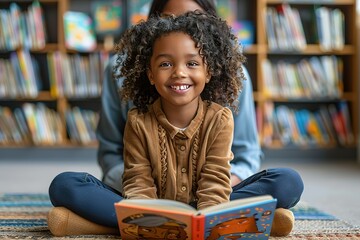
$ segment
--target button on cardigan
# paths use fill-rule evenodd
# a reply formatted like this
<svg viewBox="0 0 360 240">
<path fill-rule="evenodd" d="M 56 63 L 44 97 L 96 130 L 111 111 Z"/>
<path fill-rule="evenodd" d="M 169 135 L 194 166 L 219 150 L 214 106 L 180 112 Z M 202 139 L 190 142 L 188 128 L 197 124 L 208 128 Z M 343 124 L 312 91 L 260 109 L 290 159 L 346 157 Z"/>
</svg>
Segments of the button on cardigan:
<svg viewBox="0 0 360 240">
<path fill-rule="evenodd" d="M 231 192 L 230 177 L 230 161 L 234 158 L 231 149 L 234 125 L 232 111 L 215 103 L 199 100 L 199 106 L 196 115 L 187 128 L 182 130 L 170 124 L 161 108 L 161 103 L 159 98 L 150 107 L 148 112 L 140 113 L 136 108 L 129 111 L 124 134 L 124 147 L 125 169 L 123 177 L 123 192 L 125 198 L 160 198 L 176 200 L 186 203 L 197 202 L 197 208 L 201 209 L 228 201 Z"/>
</svg>

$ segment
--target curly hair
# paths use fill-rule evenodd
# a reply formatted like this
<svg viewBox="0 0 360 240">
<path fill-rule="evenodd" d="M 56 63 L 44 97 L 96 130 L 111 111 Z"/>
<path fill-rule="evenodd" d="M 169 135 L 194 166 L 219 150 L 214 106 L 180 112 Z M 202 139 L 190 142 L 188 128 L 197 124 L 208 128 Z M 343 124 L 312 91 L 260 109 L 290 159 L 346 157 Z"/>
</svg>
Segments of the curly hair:
<svg viewBox="0 0 360 240">
<path fill-rule="evenodd" d="M 225 21 L 215 16 L 198 11 L 194 11 L 178 16 L 166 16 L 164 17 L 156 16 L 131 27 L 126 31 L 116 47 L 118 55 L 114 69 L 114 78 L 117 79 L 121 77 L 125 78 L 122 86 L 120 90 L 121 97 L 125 100 L 132 100 L 135 106 L 142 112 L 146 112 L 149 105 L 153 103 L 159 96 L 155 86 L 151 85 L 147 75 L 147 70 L 150 66 L 150 61 L 152 54 L 155 40 L 164 35 L 174 32 L 182 32 L 190 36 L 207 66 L 208 71 L 211 75 L 210 82 L 206 84 L 201 96 L 203 100 L 211 101 L 232 108 L 236 113 L 237 107 L 237 98 L 242 88 L 242 81 L 245 80 L 242 65 L 245 61 L 240 44 Z"/>
<path fill-rule="evenodd" d="M 169 0 L 153 0 L 152 2 L 148 16 L 149 17 L 155 16 L 161 14 L 163 11 L 166 5 L 168 4 Z M 215 16 L 217 16 L 215 4 L 214 0 L 193 0 L 196 4 L 200 6 L 203 11 L 209 14 L 211 14 Z"/>
</svg>

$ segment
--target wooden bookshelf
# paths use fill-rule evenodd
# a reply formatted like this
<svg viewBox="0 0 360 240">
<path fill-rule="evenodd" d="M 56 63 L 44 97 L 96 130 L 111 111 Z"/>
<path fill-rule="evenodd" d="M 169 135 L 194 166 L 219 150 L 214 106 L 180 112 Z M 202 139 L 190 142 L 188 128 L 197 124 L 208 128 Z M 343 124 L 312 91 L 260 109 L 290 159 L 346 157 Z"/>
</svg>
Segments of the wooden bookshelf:
<svg viewBox="0 0 360 240">
<path fill-rule="evenodd" d="M 358 40 L 356 34 L 356 0 L 333 0 L 329 1 L 295 0 L 282 1 L 278 0 L 257 0 L 257 39 L 256 44 L 260 45 L 258 49 L 265 47 L 264 51 L 258 51 L 256 67 L 258 73 L 257 78 L 252 80 L 256 82 L 257 87 L 256 102 L 258 108 L 263 109 L 267 103 L 273 104 L 275 108 L 278 106 L 287 106 L 296 110 L 307 109 L 314 112 L 318 106 L 323 105 L 337 104 L 340 102 L 346 102 L 349 108 L 352 134 L 358 133 L 359 126 L 358 113 L 359 115 L 358 96 L 358 74 L 357 70 L 358 62 L 358 58 L 357 54 L 358 48 Z M 302 21 L 305 14 L 315 14 L 314 8 L 322 7 L 326 7 L 330 9 L 339 9 L 344 15 L 344 37 L 345 41 L 344 46 L 340 49 L 330 49 L 324 50 L 317 41 L 312 40 L 305 34 L 307 43 L 304 49 L 271 49 L 268 44 L 268 36 L 267 21 L 270 20 L 264 16 L 268 8 L 279 9 L 282 4 L 287 4 L 292 8 L 298 10 Z M 324 56 L 334 56 L 343 62 L 343 68 L 340 74 L 342 78 L 343 89 L 337 97 L 326 95 L 322 96 L 316 95 L 300 97 L 268 96 L 266 93 L 266 87 L 263 71 L 262 62 L 266 59 L 273 63 L 282 61 L 286 63 L 295 63 L 303 59 L 308 59 L 314 56 L 320 58 Z M 304 149 L 350 148 L 355 146 L 357 137 L 355 136 L 354 141 L 344 144 L 340 144 L 336 141 L 331 141 L 326 144 L 307 145 Z M 271 144 L 262 147 L 273 149 L 278 149 L 290 147 L 293 148 L 294 143 L 285 144 L 275 138 Z M 260 127 L 260 137 L 263 137 L 263 133 Z M 300 149 L 303 149 L 303 146 L 294 144 Z M 309 28 L 309 24 L 303 27 Z M 324 71 L 330 71 L 328 68 Z"/>
<path fill-rule="evenodd" d="M 275 108 L 281 104 L 297 110 L 304 109 L 315 111 L 319 105 L 327 105 L 345 101 L 348 105 L 352 131 L 355 139 L 359 139 L 356 135 L 359 129 L 359 99 L 358 60 L 358 41 L 356 31 L 356 0 L 269 0 L 234 0 L 239 7 L 234 12 L 236 20 L 248 20 L 254 24 L 254 43 L 244 47 L 244 52 L 248 60 L 246 66 L 251 76 L 254 90 L 254 97 L 256 108 L 261 113 L 259 117 L 263 117 L 264 108 L 268 103 L 273 104 Z M 64 141 L 51 146 L 56 147 L 96 147 L 96 142 L 86 143 L 85 144 L 70 140 L 69 133 L 66 128 L 66 111 L 76 106 L 87 107 L 95 111 L 99 109 L 99 96 L 82 97 L 72 96 L 53 96 L 50 89 L 49 77 L 47 73 L 46 54 L 57 52 L 72 55 L 78 52 L 66 49 L 64 37 L 63 16 L 67 10 L 82 11 L 90 15 L 90 1 L 78 0 L 39 0 L 40 4 L 43 10 L 46 24 L 47 40 L 45 47 L 38 49 L 30 49 L 30 53 L 39 63 L 43 83 L 43 87 L 35 98 L 23 97 L 10 98 L 6 97 L 0 97 L 0 106 L 12 108 L 20 107 L 22 103 L 28 102 L 32 103 L 41 102 L 53 109 L 58 113 L 64 127 L 61 133 Z M 268 41 L 266 12 L 268 8 L 278 8 L 283 4 L 288 4 L 291 8 L 299 10 L 301 21 L 304 13 L 311 14 L 316 7 L 324 6 L 330 9 L 339 9 L 344 15 L 345 43 L 341 49 L 332 49 L 324 50 L 317 41 L 305 35 L 308 44 L 302 49 L 274 49 L 269 46 Z M 287 97 L 281 96 L 269 96 L 266 91 L 268 86 L 265 84 L 263 62 L 267 59 L 274 63 L 280 61 L 295 63 L 300 60 L 315 57 L 321 58 L 323 56 L 334 56 L 342 61 L 344 69 L 340 72 L 344 87 L 338 97 L 328 96 Z M 336 141 L 332 141 L 327 144 L 323 144 L 307 146 L 294 146 L 299 149 L 310 148 L 329 149 L 346 148 L 356 146 L 356 140 L 351 144 L 339 145 Z M 0 1 L 0 9 L 8 9 L 11 2 L 16 2 L 23 11 L 31 4 L 31 0 L 25 1 L 20 0 L 16 1 Z M 269 149 L 280 149 L 289 147 L 275 139 L 272 143 L 263 147 Z M 20 144 L 0 144 L 1 147 L 34 146 L 34 143 Z M 105 51 L 103 40 L 99 40 L 95 52 Z M 12 51 L 0 50 L 0 58 L 7 59 Z M 126 14 L 126 10 L 123 10 L 123 22 L 127 27 L 129 23 Z M 263 145 L 263 127 L 259 126 L 259 135 Z M 123 0 L 123 9 L 127 8 L 130 0 Z M 92 53 L 81 53 L 81 55 L 88 55 Z M 44 143 L 37 146 L 49 146 Z M 305 20 L 308 28 L 309 20 Z M 292 150 L 294 145 L 290 143 Z"/>
<path fill-rule="evenodd" d="M 333 139 L 326 143 L 312 143 L 304 145 L 292 142 L 283 144 L 277 135 L 276 129 L 273 129 L 273 140 L 270 144 L 263 142 L 266 137 L 264 131 L 265 126 L 259 126 L 259 134 L 262 145 L 264 149 L 272 150 L 287 149 L 311 150 L 316 149 L 327 151 L 327 149 L 350 149 L 356 146 L 356 135 L 359 129 L 359 122 L 358 117 L 359 113 L 358 86 L 359 84 L 357 68 L 358 62 L 358 41 L 356 31 L 356 0 L 325 0 L 321 1 L 313 0 L 258 0 L 254 1 L 246 0 L 235 0 L 238 6 L 233 14 L 237 14 L 236 20 L 250 20 L 254 25 L 255 40 L 253 44 L 244 48 L 244 52 L 248 59 L 248 63 L 245 65 L 249 71 L 253 83 L 255 104 L 257 108 L 258 118 L 258 122 L 264 123 L 264 117 L 265 107 L 269 104 L 273 104 L 274 110 L 279 106 L 284 106 L 289 107 L 291 111 L 303 110 L 307 110 L 314 114 L 320 106 L 339 105 L 344 102 L 347 103 L 350 115 L 351 127 L 350 132 L 354 135 L 353 140 L 341 145 L 337 139 Z M 339 61 L 338 66 L 342 66 L 342 70 L 337 73 L 341 78 L 342 89 L 335 94 L 318 94 L 295 96 L 289 94 L 284 96 L 280 95 L 270 95 L 264 76 L 269 74 L 264 72 L 263 63 L 267 59 L 273 64 L 281 62 L 295 64 L 303 60 L 307 60 L 314 57 L 321 59 L 328 56 L 332 56 Z M 302 48 L 295 48 L 285 49 L 280 47 L 274 48 L 269 45 L 268 30 L 268 24 L 269 20 L 266 16 L 268 9 L 273 8 L 278 14 L 280 7 L 285 4 L 298 11 L 303 28 L 310 29 L 313 24 L 316 28 L 316 20 L 315 9 L 321 7 L 325 7 L 332 10 L 339 9 L 344 15 L 344 45 L 340 48 L 336 48 L 326 49 L 320 44 L 318 39 L 314 40 L 307 30 L 305 33 L 306 45 Z M 326 72 L 332 69 L 325 69 Z M 309 20 L 309 16 L 314 18 Z M 326 84 L 320 86 L 323 88 Z"/>
</svg>

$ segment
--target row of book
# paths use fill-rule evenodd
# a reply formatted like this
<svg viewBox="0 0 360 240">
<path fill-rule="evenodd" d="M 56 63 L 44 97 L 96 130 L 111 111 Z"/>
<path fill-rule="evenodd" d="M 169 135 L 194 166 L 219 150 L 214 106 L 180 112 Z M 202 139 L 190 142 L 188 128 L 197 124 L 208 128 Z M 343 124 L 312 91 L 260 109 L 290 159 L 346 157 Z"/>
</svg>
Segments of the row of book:
<svg viewBox="0 0 360 240">
<path fill-rule="evenodd" d="M 323 51 L 337 50 L 341 50 L 344 48 L 345 40 L 345 20 L 344 13 L 338 8 L 331 8 L 317 5 L 313 8 L 307 9 L 301 9 L 306 13 L 300 13 L 298 9 L 292 7 L 288 4 L 282 4 L 275 7 L 267 7 L 265 15 L 267 39 L 270 50 L 302 50 L 306 47 L 308 42 L 307 38 L 315 40 Z M 307 20 L 311 22 L 302 22 L 302 17 L 307 15 L 312 15 Z M 302 24 L 310 24 L 311 27 L 304 28 Z M 314 31 L 309 31 L 310 28 L 314 28 Z M 309 36 L 305 36 L 307 32 Z M 315 38 L 311 35 L 316 35 Z"/>
<path fill-rule="evenodd" d="M 96 127 L 98 122 L 99 114 L 91 110 L 81 109 L 78 107 L 74 107 L 66 112 L 66 122 L 69 135 L 70 139 L 73 143 L 80 144 L 88 144 L 95 143 L 97 140 L 95 132 Z"/>
<path fill-rule="evenodd" d="M 268 7 L 266 10 L 266 28 L 268 44 L 270 50 L 278 50 L 276 49 L 287 50 L 294 49 L 301 50 L 305 48 L 307 43 L 303 27 L 298 9 L 292 7 L 288 4 L 282 4 L 276 7 Z"/>
<path fill-rule="evenodd" d="M 107 50 L 112 50 L 114 42 L 114 37 L 118 37 L 126 27 L 124 23 L 128 22 L 130 26 L 137 23 L 141 20 L 146 20 L 150 9 L 150 1 L 146 0 L 140 0 L 128 1 L 126 5 L 123 0 L 110 0 L 106 1 L 96 0 L 92 0 L 90 6 L 90 14 L 82 12 L 68 11 L 63 15 L 65 44 L 68 49 L 84 52 L 95 51 L 97 44 L 99 38 L 104 40 L 104 45 L 107 46 L 110 38 L 111 42 Z M 10 3 L 9 9 L 0 9 L 0 50 L 12 51 L 21 48 L 31 49 L 35 50 L 44 48 L 46 44 L 47 38 L 43 11 L 39 1 L 33 1 L 26 10 L 22 10 L 16 2 Z M 254 27 L 252 21 L 239 21 L 237 18 L 237 0 L 218 0 L 216 6 L 220 16 L 227 20 L 243 45 L 253 44 L 254 40 Z M 122 16 L 125 12 L 127 20 Z M 126 10 L 123 6 L 127 6 Z"/>
<path fill-rule="evenodd" d="M 83 56 L 79 54 L 67 54 L 57 51 L 58 52 L 47 53 L 47 60 L 50 85 L 50 92 L 53 97 L 63 96 L 70 97 L 95 97 L 100 96 L 101 92 L 104 68 L 109 59 L 109 54 L 106 52 L 99 52 L 90 54 L 86 56 Z"/>
<path fill-rule="evenodd" d="M 19 98 L 36 98 L 41 90 L 43 85 L 50 85 L 50 92 L 52 97 L 57 97 L 61 96 L 81 98 L 88 97 L 100 97 L 104 68 L 109 59 L 109 52 L 99 52 L 90 54 L 86 56 L 82 56 L 78 54 L 67 54 L 60 52 L 51 52 L 47 54 L 47 67 L 42 70 L 48 72 L 49 84 L 43 83 L 41 78 L 38 61 L 31 55 L 29 51 L 23 50 L 19 50 L 10 53 L 9 59 L 4 59 L 0 58 L 0 98 L 8 99 Z"/>
<path fill-rule="evenodd" d="M 125 3 L 121 0 L 112 0 L 104 1 L 99 0 L 91 2 L 91 10 L 89 14 L 83 12 L 67 11 L 64 15 L 65 44 L 66 48 L 84 52 L 93 51 L 97 46 L 96 38 L 104 38 L 105 49 L 109 49 L 113 46 L 114 36 L 119 36 L 121 32 L 125 30 L 124 22 L 128 22 L 129 25 L 133 25 L 142 20 L 146 20 L 150 9 L 151 2 L 147 0 L 138 0 L 128 1 L 126 5 L 127 9 L 124 10 Z M 253 21 L 241 20 L 237 19 L 237 10 L 239 7 L 238 0 L 216 0 L 216 6 L 217 10 L 222 18 L 226 20 L 241 43 L 246 46 L 254 43 L 255 34 Z M 126 12 L 127 21 L 125 21 L 122 12 Z M 110 39 L 110 47 L 107 48 L 108 39 Z"/>
<path fill-rule="evenodd" d="M 11 144 L 23 144 L 46 145 L 60 144 L 64 142 L 63 127 L 59 114 L 55 111 L 46 107 L 45 105 L 40 103 L 36 104 L 26 103 L 20 108 L 16 108 L 12 111 L 7 107 L 0 107 L 0 143 L 8 145 Z"/>
<path fill-rule="evenodd" d="M 66 128 L 71 142 L 82 144 L 88 144 L 96 142 L 96 138 L 95 131 L 98 120 L 98 113 L 90 110 L 86 110 L 75 107 L 66 111 L 66 126 L 62 123 L 60 115 L 54 110 L 49 108 L 41 103 L 34 104 L 32 103 L 25 103 L 20 107 L 12 110 L 8 107 L 4 107 L 0 106 L 0 145 L 24 144 L 41 145 L 57 145 L 65 143 L 66 135 Z"/>
<path fill-rule="evenodd" d="M 285 105 L 280 105 L 276 106 L 272 103 L 266 103 L 263 110 L 257 110 L 258 126 L 263 145 L 268 146 L 276 145 L 280 143 L 281 146 L 293 145 L 300 146 L 330 146 L 338 143 L 341 146 L 351 146 L 354 142 L 354 134 L 352 128 L 348 106 L 345 101 L 340 101 L 342 102 L 321 105 L 315 110 L 291 108 Z"/>
<path fill-rule="evenodd" d="M 354 136 L 352 128 L 348 106 L 346 102 L 342 101 L 335 104 L 320 105 L 316 110 L 290 108 L 285 105 L 279 105 L 275 107 L 273 103 L 266 102 L 263 109 L 257 108 L 257 123 L 263 146 L 271 146 L 275 143 L 281 143 L 282 146 L 292 145 L 303 146 L 326 146 L 334 144 L 338 144 L 341 146 L 348 146 L 354 143 Z M 95 131 L 99 116 L 97 112 L 76 107 L 70 109 L 65 113 L 66 123 L 66 127 L 62 124 L 59 113 L 54 110 L 49 108 L 42 103 L 26 103 L 20 108 L 16 108 L 12 110 L 7 107 L 0 107 L 0 143 L 5 145 L 16 144 L 53 145 L 61 144 L 65 142 L 65 130 L 67 132 L 71 142 L 78 144 L 90 144 L 96 142 L 96 136 Z"/>
<path fill-rule="evenodd" d="M 64 22 L 65 40 L 66 48 L 83 52 L 87 52 L 95 50 L 99 38 L 104 40 L 104 46 L 106 50 L 112 50 L 114 45 L 114 38 L 120 36 L 122 31 L 126 30 L 125 21 L 131 25 L 135 24 L 141 20 L 146 20 L 150 7 L 151 2 L 147 0 L 140 0 L 128 1 L 126 5 L 128 9 L 124 10 L 125 3 L 121 0 L 110 0 L 106 1 L 98 0 L 93 0 L 90 5 L 90 14 L 74 11 L 68 11 L 63 15 Z M 127 22 L 123 16 L 122 15 L 126 12 Z"/>
<path fill-rule="evenodd" d="M 43 11 L 38 1 L 33 1 L 25 11 L 22 10 L 17 3 L 13 2 L 10 3 L 9 9 L 0 9 L 0 50 L 14 50 L 19 48 L 34 49 L 41 49 L 45 47 L 47 35 L 46 33 L 44 20 Z"/>
<path fill-rule="evenodd" d="M 11 98 L 22 97 L 33 98 L 37 97 L 42 85 L 41 82 L 39 68 L 37 61 L 34 59 L 28 51 L 18 50 L 20 51 L 12 52 L 11 51 L 9 59 L 0 59 L 0 98 Z"/>
<path fill-rule="evenodd" d="M 336 50 L 342 50 L 344 46 L 345 42 L 345 18 L 344 14 L 340 9 L 336 8 L 332 9 L 324 6 L 322 6 L 315 9 L 316 20 L 316 24 L 318 31 L 318 35 L 320 47 L 325 51 Z"/>
<path fill-rule="evenodd" d="M 292 98 L 307 97 L 321 97 L 340 98 L 343 92 L 343 59 L 332 55 L 330 56 L 315 56 L 308 58 L 304 58 L 295 63 L 289 62 L 284 60 L 280 60 L 276 62 L 272 62 L 268 59 L 266 59 L 262 62 L 262 66 L 264 83 L 264 91 L 268 96 Z"/>
</svg>

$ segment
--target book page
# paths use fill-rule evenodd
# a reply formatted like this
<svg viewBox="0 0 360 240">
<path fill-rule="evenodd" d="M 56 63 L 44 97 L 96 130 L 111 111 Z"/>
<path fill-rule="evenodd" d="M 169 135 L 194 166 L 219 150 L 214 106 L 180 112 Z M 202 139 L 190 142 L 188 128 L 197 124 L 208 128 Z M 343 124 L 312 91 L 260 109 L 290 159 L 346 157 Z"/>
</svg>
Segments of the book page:
<svg viewBox="0 0 360 240">
<path fill-rule="evenodd" d="M 192 221 L 193 215 L 196 211 L 186 204 L 170 200 L 144 199 L 133 199 L 131 200 L 125 200 L 115 203 L 115 208 L 122 239 L 132 240 L 139 239 L 191 239 L 192 233 Z"/>
<path fill-rule="evenodd" d="M 262 195 L 264 196 L 259 196 L 241 199 L 235 200 L 228 202 L 224 203 L 214 206 L 209 207 L 198 212 L 198 214 L 205 214 L 220 210 L 225 209 L 236 207 L 249 204 L 252 203 L 260 202 L 273 199 L 273 197 L 269 195 Z"/>
<path fill-rule="evenodd" d="M 139 206 L 165 210 L 180 211 L 188 213 L 196 213 L 196 209 L 187 204 L 173 200 L 163 199 L 136 199 L 126 200 L 126 199 L 121 201 L 122 204 L 130 205 L 135 206 Z"/>
</svg>

